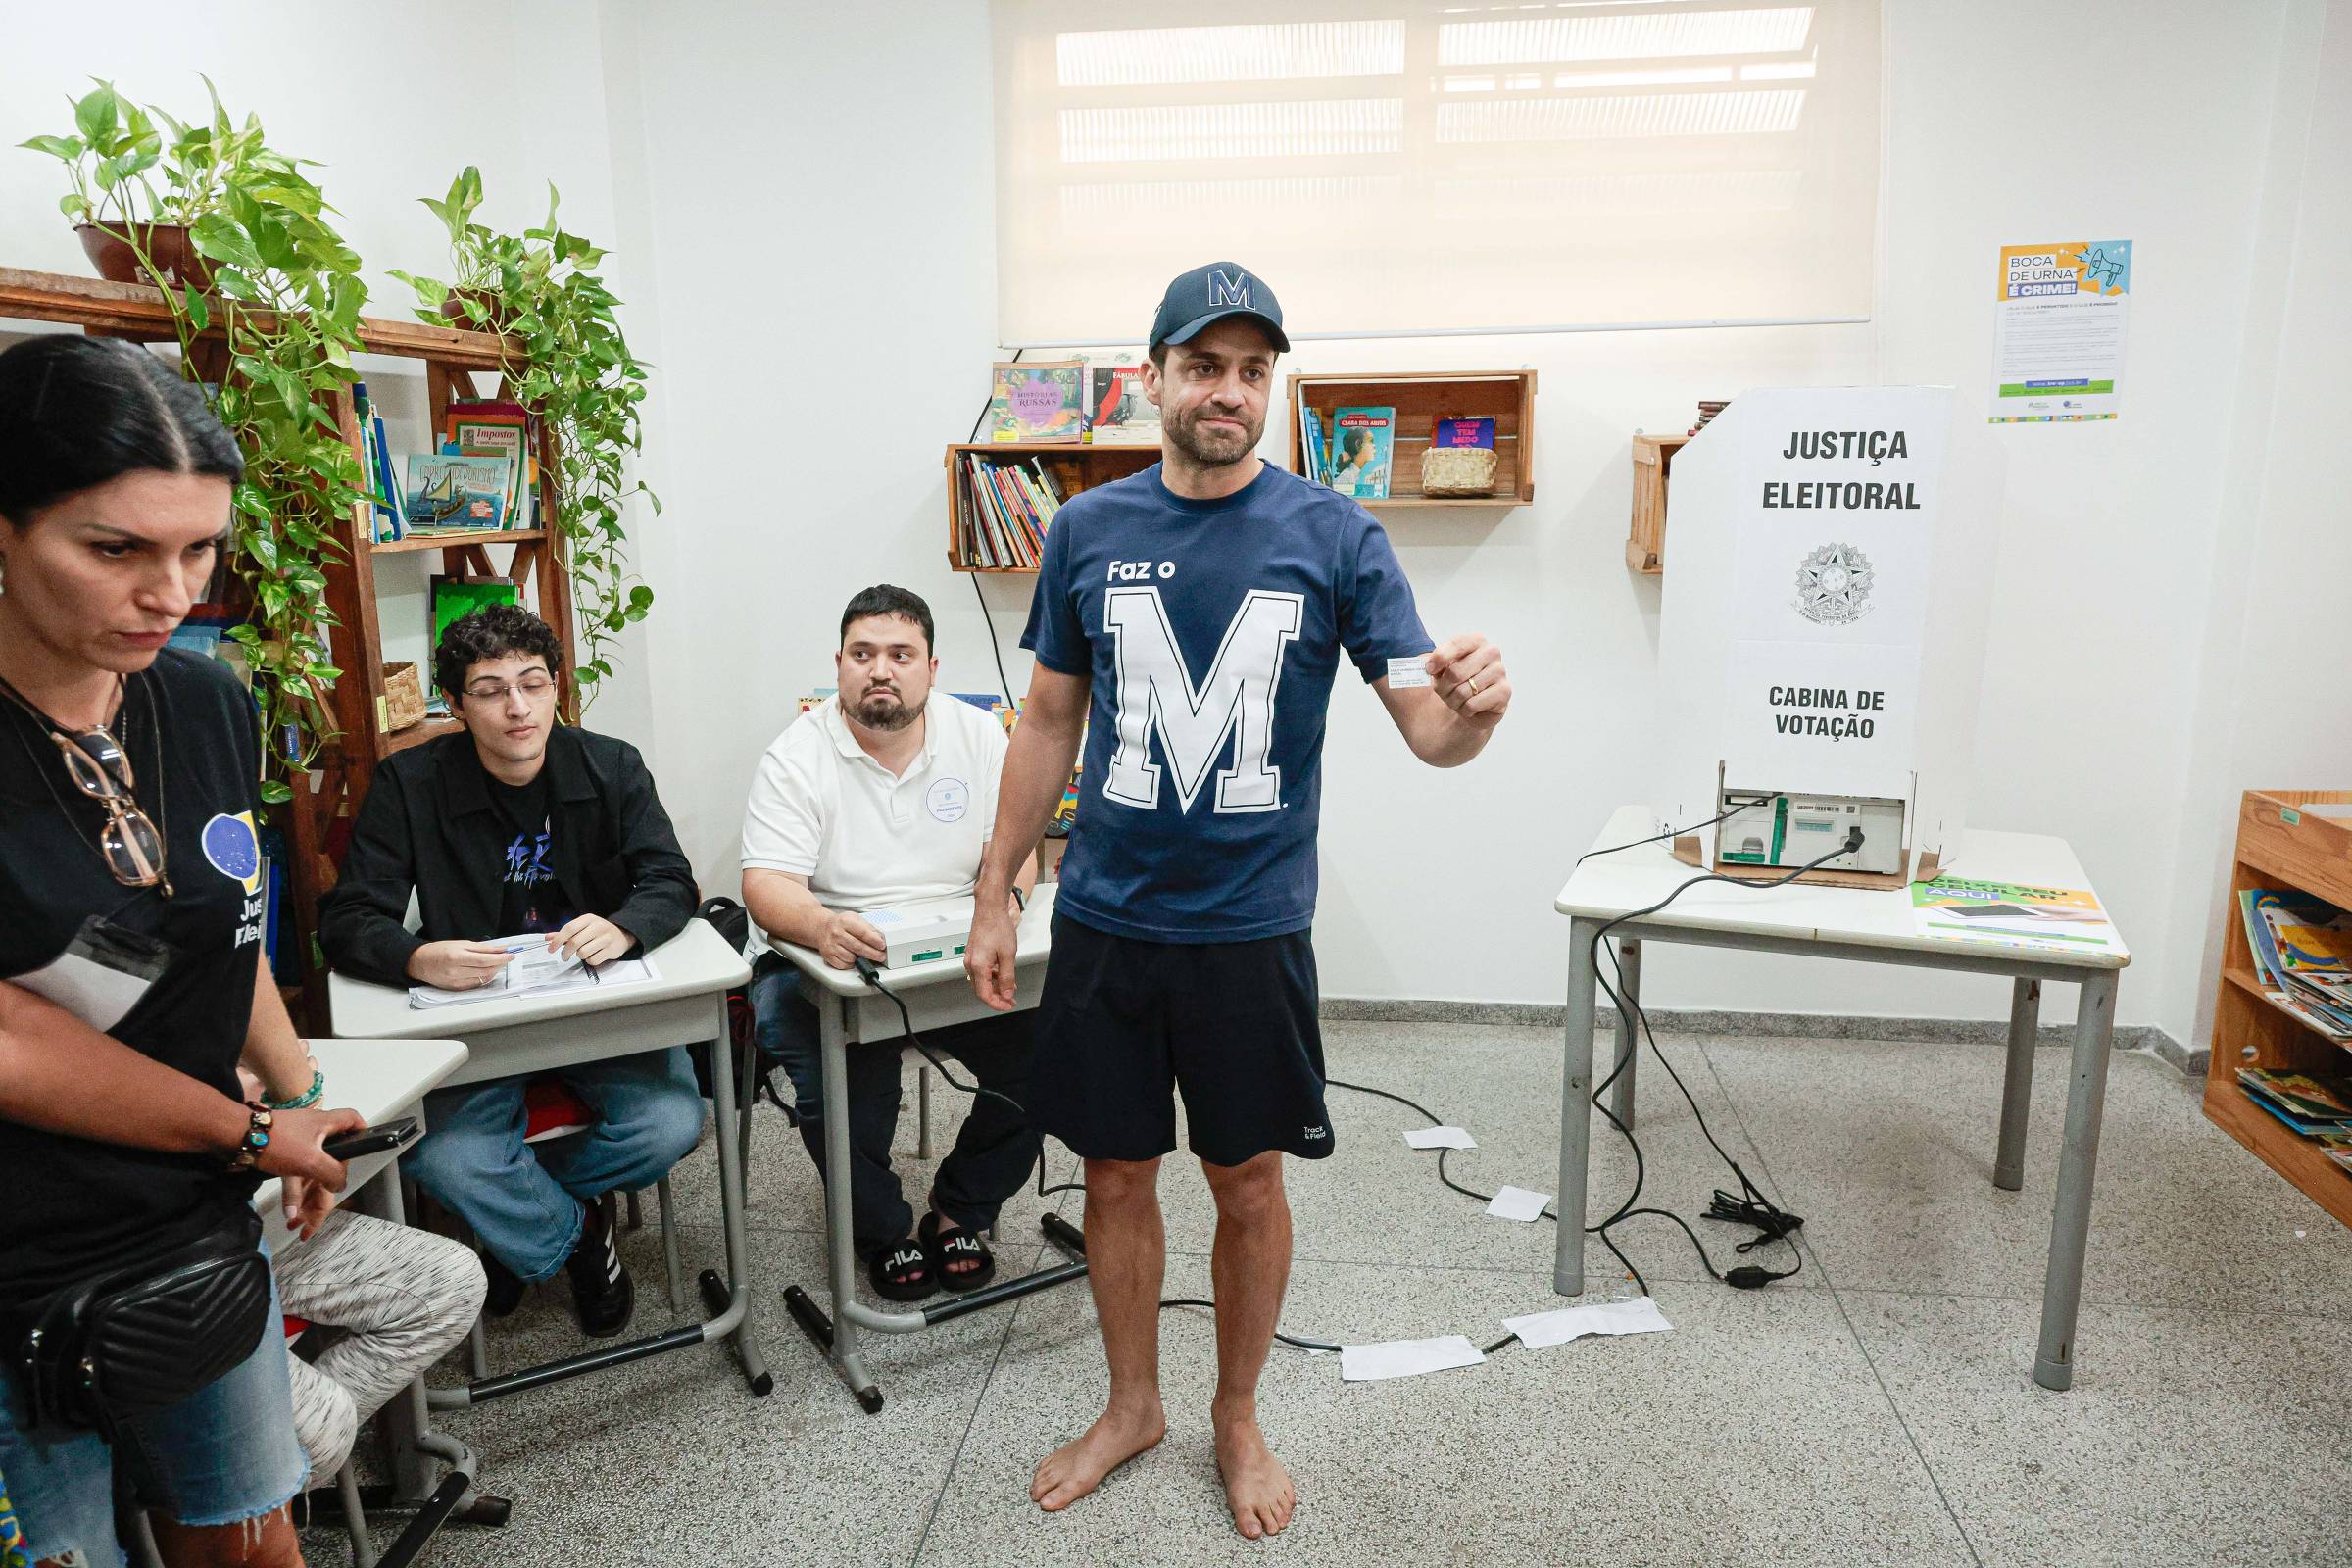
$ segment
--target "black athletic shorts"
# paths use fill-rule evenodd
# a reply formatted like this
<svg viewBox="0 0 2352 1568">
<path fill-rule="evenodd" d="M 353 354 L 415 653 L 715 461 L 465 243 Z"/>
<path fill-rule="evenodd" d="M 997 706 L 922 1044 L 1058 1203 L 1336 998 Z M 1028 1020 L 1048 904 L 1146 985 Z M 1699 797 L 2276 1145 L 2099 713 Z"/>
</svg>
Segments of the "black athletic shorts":
<svg viewBox="0 0 2352 1568">
<path fill-rule="evenodd" d="M 1271 1149 L 1313 1159 L 1331 1154 L 1335 1144 L 1325 1104 L 1315 962 L 1308 931 L 1234 943 L 1167 944 L 1109 935 L 1057 912 L 1037 1021 L 1029 1102 L 1032 1122 L 1084 1157 L 1133 1161 L 1154 1159 L 1176 1149 L 1173 1089 L 1183 1094 L 1192 1152 L 1209 1164 L 1235 1166 Z"/>
</svg>

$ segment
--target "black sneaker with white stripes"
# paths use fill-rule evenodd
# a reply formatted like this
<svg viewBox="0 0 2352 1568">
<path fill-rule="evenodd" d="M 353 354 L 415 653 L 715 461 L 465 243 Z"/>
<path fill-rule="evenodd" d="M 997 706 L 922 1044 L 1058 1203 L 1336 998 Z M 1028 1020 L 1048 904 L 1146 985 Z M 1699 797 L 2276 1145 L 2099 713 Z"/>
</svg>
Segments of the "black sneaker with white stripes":
<svg viewBox="0 0 2352 1568">
<path fill-rule="evenodd" d="M 579 1238 L 566 1263 L 576 1315 L 585 1334 L 593 1338 L 612 1337 L 626 1329 L 634 1310 L 634 1284 L 619 1259 L 605 1200 L 583 1204 L 584 1220 Z"/>
</svg>

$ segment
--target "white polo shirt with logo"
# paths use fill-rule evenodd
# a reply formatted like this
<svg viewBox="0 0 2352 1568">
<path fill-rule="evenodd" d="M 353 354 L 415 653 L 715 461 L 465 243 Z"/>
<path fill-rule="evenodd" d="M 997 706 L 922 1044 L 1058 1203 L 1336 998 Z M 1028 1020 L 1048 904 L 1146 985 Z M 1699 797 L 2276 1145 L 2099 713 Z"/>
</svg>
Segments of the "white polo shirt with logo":
<svg viewBox="0 0 2352 1568">
<path fill-rule="evenodd" d="M 895 777 L 858 744 L 834 695 L 783 731 L 762 757 L 752 786 L 743 830 L 742 866 L 807 876 L 812 893 L 830 909 L 865 910 L 973 892 L 984 849 L 992 833 L 1007 739 L 998 717 L 955 697 L 933 692 L 926 702 L 924 745 L 904 775 Z"/>
</svg>

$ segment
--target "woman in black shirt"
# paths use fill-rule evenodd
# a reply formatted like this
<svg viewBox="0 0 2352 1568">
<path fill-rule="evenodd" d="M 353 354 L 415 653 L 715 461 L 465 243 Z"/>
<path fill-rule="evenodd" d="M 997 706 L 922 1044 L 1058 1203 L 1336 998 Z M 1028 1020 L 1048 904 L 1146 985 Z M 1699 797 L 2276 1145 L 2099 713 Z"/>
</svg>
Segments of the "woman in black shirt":
<svg viewBox="0 0 2352 1568">
<path fill-rule="evenodd" d="M 345 1170 L 321 1152 L 324 1137 L 362 1124 L 355 1112 L 270 1106 L 311 1101 L 315 1078 L 262 956 L 265 899 L 257 834 L 260 746 L 251 699 L 219 662 L 164 646 L 213 574 L 241 465 L 236 447 L 193 388 L 147 351 L 120 342 L 52 335 L 0 352 L 0 1345 L 11 1370 L 0 1382 L 0 1460 L 34 1561 L 81 1550 L 92 1561 L 118 1561 L 109 1478 L 118 1461 L 156 1517 L 158 1542 L 172 1562 L 295 1564 L 301 1557 L 284 1504 L 305 1477 L 291 1419 L 282 1335 L 274 1314 L 250 1357 L 185 1400 L 117 1427 L 117 1442 L 73 1427 L 37 1428 L 18 1358 L 27 1325 L 55 1293 L 200 1241 L 238 1217 L 263 1174 L 282 1177 L 290 1221 L 307 1230 L 322 1217 Z M 270 1102 L 244 1103 L 235 1072 L 241 1055 L 262 1077 Z"/>
</svg>

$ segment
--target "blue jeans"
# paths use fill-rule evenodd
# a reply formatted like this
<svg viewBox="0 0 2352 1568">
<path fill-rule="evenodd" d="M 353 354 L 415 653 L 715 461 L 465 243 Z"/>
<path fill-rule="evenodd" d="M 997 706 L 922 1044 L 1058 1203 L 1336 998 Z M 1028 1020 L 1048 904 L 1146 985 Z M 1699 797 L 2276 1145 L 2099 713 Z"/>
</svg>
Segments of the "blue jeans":
<svg viewBox="0 0 2352 1568">
<path fill-rule="evenodd" d="M 891 1147 L 901 1106 L 900 1041 L 847 1050 L 854 1247 L 867 1255 L 909 1235 L 915 1218 L 891 1164 Z M 1019 1190 L 1039 1156 L 1040 1137 L 1005 1102 L 979 1095 L 935 1175 L 931 1192 L 938 1210 L 960 1227 L 982 1230 L 994 1224 L 1004 1200 Z M 770 953 L 758 961 L 751 987 L 756 1038 L 763 1057 L 782 1064 L 793 1085 L 802 1138 L 822 1178 L 825 1168 L 819 1021 L 814 1006 L 798 991 L 798 972 L 788 961 Z M 1033 1013 L 1019 1011 L 927 1032 L 926 1043 L 960 1061 L 979 1084 L 1023 1105 L 1028 1102 Z"/>
<path fill-rule="evenodd" d="M 493 1256 L 525 1282 L 549 1278 L 564 1266 L 579 1237 L 584 1217 L 581 1203 L 613 1191 L 635 1191 L 655 1184 L 695 1148 L 705 1116 L 687 1051 L 677 1048 L 566 1067 L 551 1073 L 573 1091 L 596 1117 L 587 1132 L 536 1146 L 525 1146 L 525 1076 L 437 1090 L 424 1099 L 427 1134 L 405 1157 L 404 1168 L 428 1195 L 466 1221 Z"/>
<path fill-rule="evenodd" d="M 293 1425 L 288 1358 L 273 1283 L 269 1319 L 260 1344 L 246 1360 L 177 1404 L 122 1423 L 119 1453 L 100 1434 L 72 1428 L 33 1428 L 17 1377 L 0 1373 L 0 1472 L 24 1532 L 29 1560 L 39 1562 L 79 1548 L 93 1565 L 126 1562 L 115 1526 L 114 1479 L 118 1459 L 138 1500 L 188 1526 L 215 1527 L 267 1516 L 285 1504 L 304 1485 L 308 1465 Z"/>
</svg>

